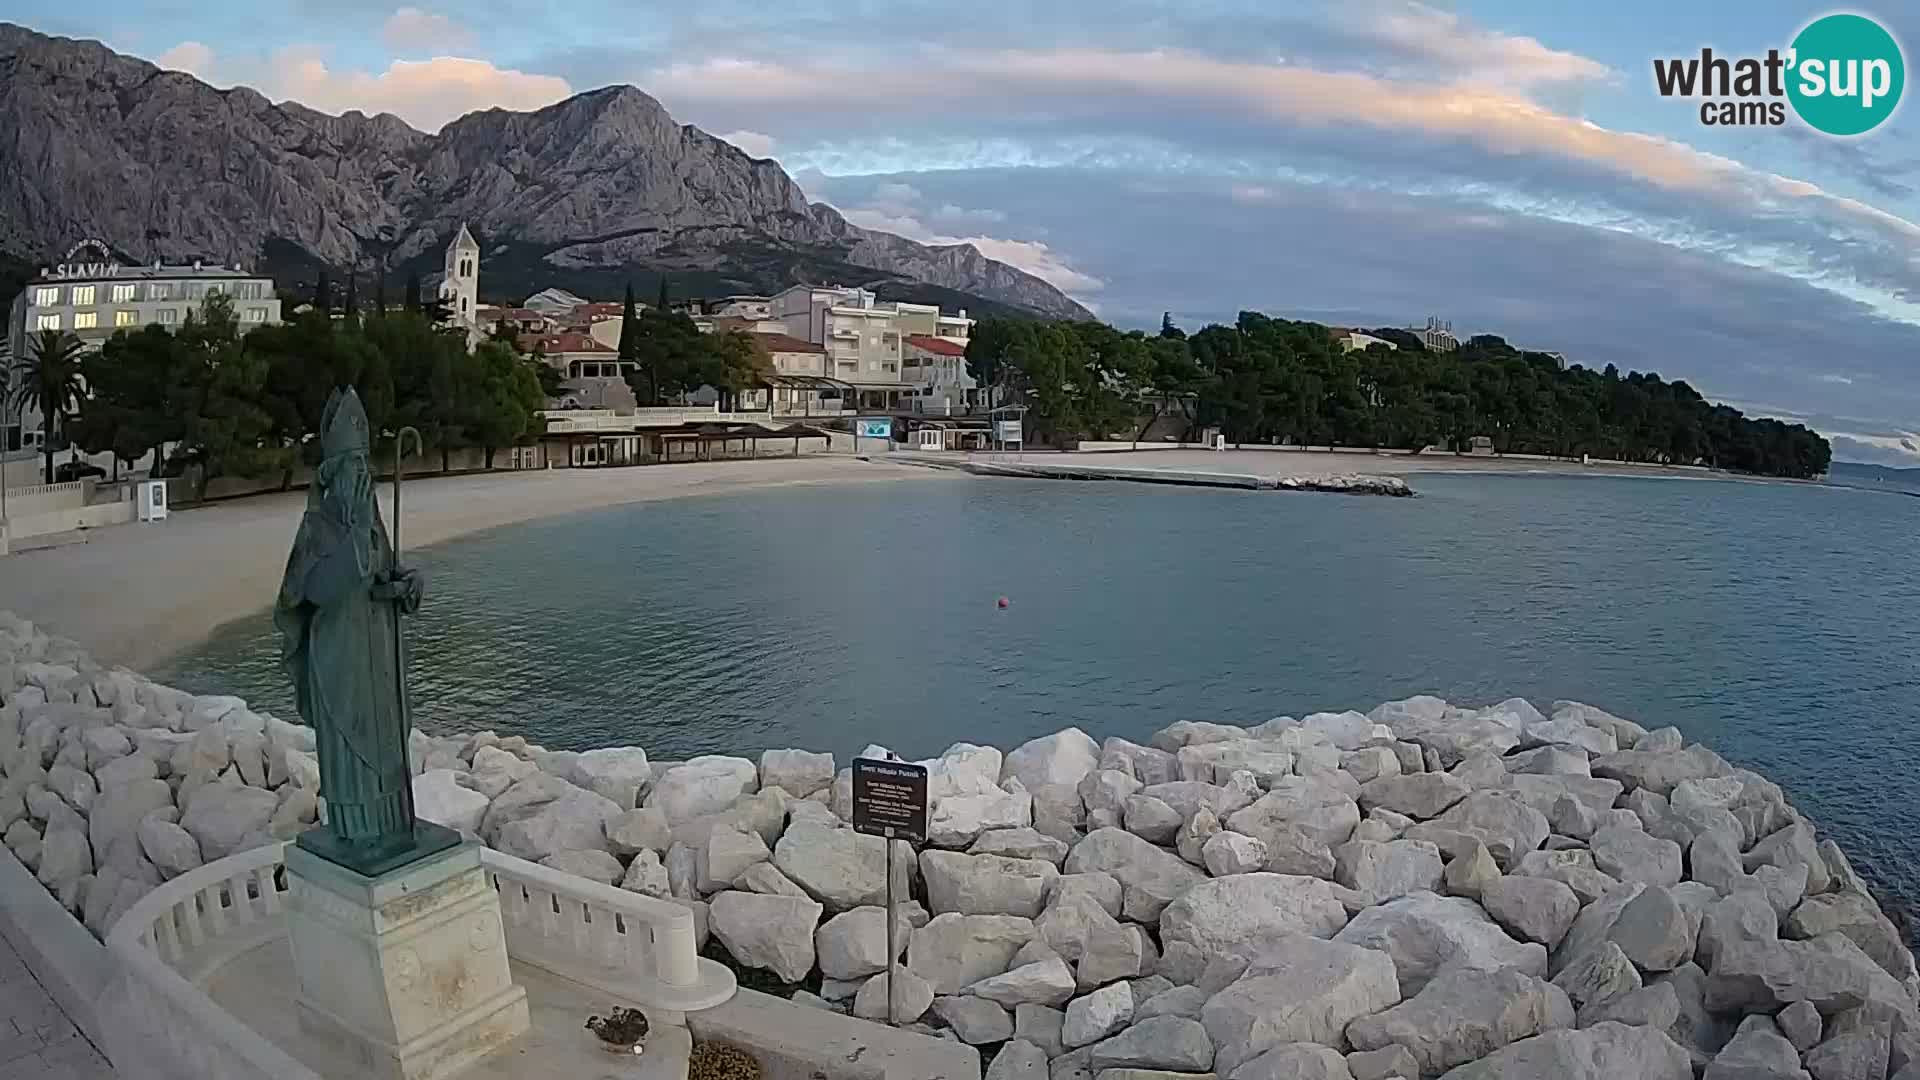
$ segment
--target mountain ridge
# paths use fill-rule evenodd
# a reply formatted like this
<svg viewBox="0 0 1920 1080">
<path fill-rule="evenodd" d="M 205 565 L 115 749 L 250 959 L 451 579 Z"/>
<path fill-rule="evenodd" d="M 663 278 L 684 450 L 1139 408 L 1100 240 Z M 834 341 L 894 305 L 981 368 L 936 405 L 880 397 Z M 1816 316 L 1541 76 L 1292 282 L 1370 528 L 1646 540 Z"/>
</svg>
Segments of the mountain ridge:
<svg viewBox="0 0 1920 1080">
<path fill-rule="evenodd" d="M 622 279 L 664 275 L 758 291 L 795 283 L 887 285 L 896 294 L 924 284 L 1047 316 L 1090 318 L 1092 313 L 1050 284 L 963 244 L 932 246 L 855 226 L 825 203 L 812 202 L 776 161 L 756 158 L 693 125 L 678 123 L 654 97 L 626 84 L 596 88 L 530 113 L 496 108 L 469 113 L 428 135 L 389 113 L 329 115 L 292 101 L 276 104 L 249 87 L 219 88 L 88 41 L 53 37 L 0 21 L 0 148 L 20 166 L 0 175 L 0 251 L 47 260 L 81 237 L 98 237 L 131 259 L 262 264 L 268 272 L 310 264 L 366 272 L 384 264 L 392 274 L 438 267 L 438 251 L 464 222 L 490 247 L 514 253 L 505 281 L 535 280 L 545 266 L 616 292 Z"/>
</svg>

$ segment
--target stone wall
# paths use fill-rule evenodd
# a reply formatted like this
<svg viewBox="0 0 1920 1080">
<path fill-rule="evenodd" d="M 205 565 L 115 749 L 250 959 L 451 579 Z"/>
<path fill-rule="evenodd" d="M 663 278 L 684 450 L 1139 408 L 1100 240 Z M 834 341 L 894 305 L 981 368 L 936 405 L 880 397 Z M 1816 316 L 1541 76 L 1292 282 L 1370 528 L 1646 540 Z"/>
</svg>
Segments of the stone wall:
<svg viewBox="0 0 1920 1080">
<path fill-rule="evenodd" d="M 1277 718 L 1250 727 L 1182 720 L 1142 744 L 1065 729 L 1009 751 L 961 743 L 930 761 L 931 845 L 920 853 L 898 844 L 902 957 L 887 956 L 885 844 L 850 831 L 850 773 L 829 755 L 790 750 L 657 763 L 636 747 L 550 752 L 513 735 L 413 736 L 419 812 L 517 857 L 692 907 L 715 952 L 801 1006 L 884 1019 L 890 961 L 899 1022 L 990 1053 L 988 1077 L 1133 1078 L 1143 1069 L 1229 1078 L 1648 1078 L 1920 1075 L 1919 981 L 1911 952 L 1839 850 L 1786 802 L 1778 786 L 1666 728 L 1655 730 L 1580 703 L 1556 702 L 1547 716 L 1521 698 L 1473 709 L 1422 696 L 1358 711 Z M 126 671 L 97 668 L 77 646 L 0 615 L 0 822 L 6 846 L 96 935 L 155 884 L 209 860 L 311 827 L 322 811 L 311 730 L 254 712 L 236 698 L 186 695 Z"/>
</svg>

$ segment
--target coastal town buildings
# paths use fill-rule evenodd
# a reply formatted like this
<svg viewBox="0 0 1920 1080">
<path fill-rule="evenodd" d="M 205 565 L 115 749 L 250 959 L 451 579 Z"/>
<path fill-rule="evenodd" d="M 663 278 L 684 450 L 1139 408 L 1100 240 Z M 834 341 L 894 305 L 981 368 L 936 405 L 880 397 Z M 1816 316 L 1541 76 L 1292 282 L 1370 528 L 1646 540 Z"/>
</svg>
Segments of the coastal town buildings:
<svg viewBox="0 0 1920 1080">
<path fill-rule="evenodd" d="M 441 299 L 445 301 L 452 321 L 473 330 L 478 324 L 478 291 L 480 248 L 464 222 L 445 251 L 445 271 L 439 287 Z"/>
<path fill-rule="evenodd" d="M 1451 320 L 1445 321 L 1429 316 L 1424 327 L 1410 327 L 1409 331 L 1419 338 L 1427 350 L 1433 352 L 1450 352 L 1459 349 L 1459 341 L 1453 332 Z"/>
<path fill-rule="evenodd" d="M 913 387 L 911 401 L 914 411 L 925 414 L 946 416 L 965 412 L 976 403 L 978 382 L 967 372 L 964 344 L 947 337 L 912 335 L 906 339 L 902 378 Z"/>
<path fill-rule="evenodd" d="M 1382 345 L 1389 349 L 1398 350 L 1398 344 L 1362 331 L 1340 328 L 1331 328 L 1334 339 L 1343 352 L 1362 351 L 1374 345 Z"/>
<path fill-rule="evenodd" d="M 272 279 L 238 267 L 202 263 L 126 266 L 103 241 L 84 240 L 69 249 L 61 263 L 41 269 L 12 301 L 7 341 L 15 358 L 29 358 L 28 337 L 44 329 L 71 333 L 89 348 L 95 348 L 118 330 L 136 329 L 153 323 L 175 330 L 212 295 L 229 296 L 242 331 L 281 321 L 281 306 Z M 9 417 L 0 431 L 0 445 L 10 450 L 37 443 L 44 437 L 42 417 L 29 409 L 24 416 Z"/>
</svg>

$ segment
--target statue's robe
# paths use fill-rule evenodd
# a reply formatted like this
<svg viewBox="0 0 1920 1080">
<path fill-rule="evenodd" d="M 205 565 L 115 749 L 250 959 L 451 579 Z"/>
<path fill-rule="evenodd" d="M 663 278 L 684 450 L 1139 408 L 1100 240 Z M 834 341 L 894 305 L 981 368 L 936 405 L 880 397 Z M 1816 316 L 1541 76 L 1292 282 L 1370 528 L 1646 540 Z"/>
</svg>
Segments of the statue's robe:
<svg viewBox="0 0 1920 1080">
<path fill-rule="evenodd" d="M 299 714 L 315 731 L 329 834 L 342 845 L 359 848 L 382 847 L 412 839 L 413 814 L 407 744 L 411 721 L 402 678 L 405 662 L 397 618 L 416 609 L 419 597 L 389 598 L 386 584 L 394 568 L 393 552 L 374 500 L 364 521 L 352 531 L 332 510 L 315 487 L 291 551 L 273 617 L 283 639 L 283 666 L 293 681 Z"/>
</svg>

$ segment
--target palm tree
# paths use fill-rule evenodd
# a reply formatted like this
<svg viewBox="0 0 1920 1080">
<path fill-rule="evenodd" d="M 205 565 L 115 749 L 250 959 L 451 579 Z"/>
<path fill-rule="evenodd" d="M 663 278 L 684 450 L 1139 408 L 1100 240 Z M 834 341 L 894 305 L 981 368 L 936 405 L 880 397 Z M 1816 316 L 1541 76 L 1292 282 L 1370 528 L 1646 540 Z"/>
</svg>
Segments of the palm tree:
<svg viewBox="0 0 1920 1080">
<path fill-rule="evenodd" d="M 62 423 L 77 411 L 85 395 L 80 359 L 85 346 L 78 337 L 62 330 L 40 330 L 27 339 L 27 356 L 12 362 L 12 388 L 8 403 L 10 412 L 22 416 L 30 406 L 43 416 L 44 483 L 53 484 L 54 456 L 53 434 L 56 422 Z"/>
</svg>

